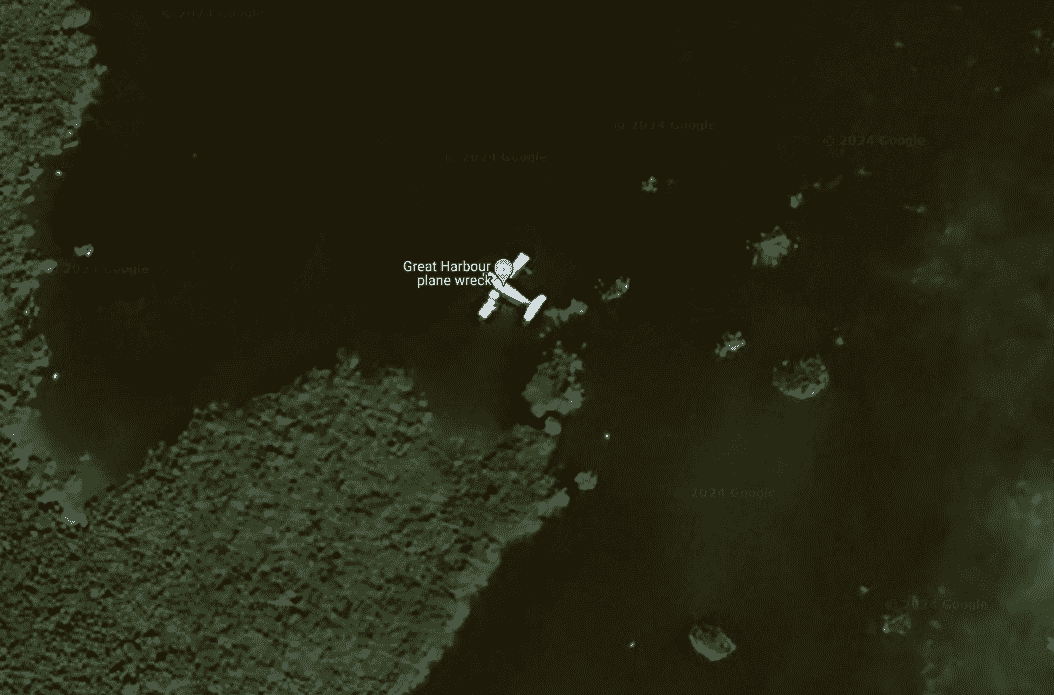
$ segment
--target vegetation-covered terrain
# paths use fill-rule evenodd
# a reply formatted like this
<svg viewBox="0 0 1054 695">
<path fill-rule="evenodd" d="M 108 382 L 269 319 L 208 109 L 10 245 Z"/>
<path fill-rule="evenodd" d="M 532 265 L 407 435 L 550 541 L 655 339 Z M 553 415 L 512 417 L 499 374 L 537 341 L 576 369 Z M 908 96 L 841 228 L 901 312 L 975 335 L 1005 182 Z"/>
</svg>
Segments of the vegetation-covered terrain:
<svg viewBox="0 0 1054 695">
<path fill-rule="evenodd" d="M 3 57 L 0 61 L 0 195 L 2 282 L 0 298 L 0 426 L 5 435 L 0 470 L 0 583 L 4 602 L 0 623 L 0 691 L 43 693 L 251 693 L 399 692 L 411 689 L 448 644 L 468 611 L 468 598 L 487 581 L 506 542 L 539 529 L 541 518 L 568 501 L 544 472 L 555 436 L 520 425 L 494 448 L 442 428 L 400 370 L 369 381 L 356 372 L 357 357 L 341 354 L 333 371 L 314 371 L 280 393 L 261 397 L 240 410 L 218 405 L 198 412 L 177 443 L 153 450 L 141 471 L 89 500 L 79 499 L 75 474 L 52 460 L 30 404 L 42 379 L 49 378 L 49 351 L 42 336 L 30 340 L 38 278 L 55 264 L 38 254 L 24 208 L 47 157 L 75 144 L 75 132 L 106 68 L 90 65 L 96 49 L 77 28 L 88 16 L 68 1 L 0 6 Z M 560 366 L 541 366 L 550 379 Z"/>
<path fill-rule="evenodd" d="M 464 438 L 442 436 L 409 379 L 394 369 L 376 384 L 364 381 L 351 356 L 333 373 L 316 371 L 278 394 L 257 398 L 248 409 L 200 411 L 176 445 L 154 451 L 141 472 L 86 504 L 87 525 L 66 522 L 59 503 L 38 503 L 41 493 L 61 482 L 47 472 L 38 476 L 9 465 L 4 471 L 4 494 L 4 575 L 5 679 L 12 687 L 38 683 L 34 692 L 223 692 L 387 692 L 398 681 L 410 688 L 449 644 L 468 611 L 468 599 L 496 568 L 503 545 L 540 527 L 539 518 L 567 501 L 543 470 L 555 443 L 551 436 L 521 425 L 496 447 L 485 451 Z"/>
</svg>

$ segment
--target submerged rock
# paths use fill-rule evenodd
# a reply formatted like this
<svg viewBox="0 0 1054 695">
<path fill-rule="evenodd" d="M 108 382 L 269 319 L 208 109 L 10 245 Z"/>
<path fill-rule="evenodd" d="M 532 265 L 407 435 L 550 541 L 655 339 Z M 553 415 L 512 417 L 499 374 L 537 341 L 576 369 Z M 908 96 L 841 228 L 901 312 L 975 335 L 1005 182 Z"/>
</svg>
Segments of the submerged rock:
<svg viewBox="0 0 1054 695">
<path fill-rule="evenodd" d="M 797 248 L 798 244 L 793 242 L 777 225 L 770 234 L 761 233 L 761 241 L 752 243 L 748 242 L 748 250 L 754 250 L 752 267 L 760 266 L 765 267 L 777 267 L 783 257 L 788 255 L 792 248 Z"/>
<path fill-rule="evenodd" d="M 715 355 L 720 359 L 726 358 L 747 344 L 743 338 L 741 331 L 733 335 L 729 332 L 725 332 L 722 337 L 723 344 L 718 344 L 714 351 Z"/>
<path fill-rule="evenodd" d="M 598 476 L 592 472 L 581 472 L 576 476 L 575 480 L 580 490 L 585 491 L 595 488 L 598 481 Z"/>
<path fill-rule="evenodd" d="M 697 652 L 711 661 L 717 661 L 732 653 L 737 648 L 718 626 L 717 627 L 703 623 L 693 626 L 689 634 L 689 638 L 693 647 Z"/>
<path fill-rule="evenodd" d="M 830 377 L 821 359 L 818 357 L 800 360 L 791 367 L 789 360 L 784 360 L 780 366 L 773 369 L 773 385 L 785 395 L 801 400 L 807 399 L 816 395 L 828 385 Z"/>
</svg>

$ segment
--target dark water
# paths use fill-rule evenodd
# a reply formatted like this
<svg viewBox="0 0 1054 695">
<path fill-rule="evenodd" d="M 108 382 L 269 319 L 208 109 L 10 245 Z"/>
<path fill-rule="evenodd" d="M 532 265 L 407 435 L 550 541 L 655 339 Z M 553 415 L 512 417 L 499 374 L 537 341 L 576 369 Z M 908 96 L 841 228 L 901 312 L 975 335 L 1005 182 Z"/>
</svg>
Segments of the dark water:
<svg viewBox="0 0 1054 695">
<path fill-rule="evenodd" d="M 310 367 L 329 368 L 341 345 L 361 351 L 367 365 L 404 364 L 443 415 L 498 431 L 532 419 L 519 395 L 551 341 L 510 320 L 478 325 L 483 289 L 417 288 L 402 262 L 480 261 L 532 256 L 520 290 L 546 293 L 556 307 L 583 299 L 591 308 L 562 338 L 586 360 L 589 404 L 566 427 L 553 466 L 568 487 L 581 469 L 599 472 L 600 487 L 576 498 L 565 516 L 511 551 L 422 692 L 700 692 L 827 692 L 828 685 L 882 684 L 880 692 L 906 692 L 919 668 L 865 632 L 881 601 L 908 593 L 927 580 L 932 556 L 943 535 L 941 456 L 954 456 L 960 437 L 934 414 L 954 406 L 937 386 L 953 366 L 935 309 L 921 305 L 875 268 L 903 268 L 916 261 L 910 243 L 932 219 L 902 212 L 904 203 L 935 199 L 934 169 L 940 153 L 959 143 L 988 109 L 973 93 L 985 76 L 920 83 L 905 67 L 895 90 L 874 72 L 892 38 L 929 47 L 911 59 L 939 64 L 958 42 L 977 38 L 1008 95 L 1031 77 L 1000 42 L 1002 27 L 1024 26 L 1022 17 L 993 18 L 967 7 L 958 35 L 941 40 L 944 17 L 850 10 L 824 24 L 806 9 L 775 16 L 710 17 L 702 23 L 648 11 L 619 32 L 578 35 L 574 22 L 519 23 L 514 34 L 435 30 L 417 16 L 395 25 L 274 9 L 253 18 L 175 17 L 86 3 L 107 79 L 77 149 L 56 162 L 37 199 L 43 246 L 68 269 L 42 282 L 38 325 L 49 341 L 58 379 L 41 387 L 39 405 L 59 459 L 92 452 L 105 479 L 130 473 L 158 440 L 175 441 L 196 406 L 273 391 Z M 770 385 L 773 364 L 820 353 L 835 377 L 830 392 L 804 404 L 783 399 Z M 884 133 L 921 133 L 928 148 L 833 151 L 822 138 L 847 134 L 860 117 Z M 775 273 L 751 272 L 745 243 L 778 224 L 804 247 Z M 723 626 L 742 651 L 732 660 L 703 665 L 692 655 L 686 634 L 703 617 Z M 770 487 L 774 501 L 712 504 L 674 496 L 672 489 Z M 838 189 L 792 213 L 787 198 L 805 184 L 843 176 Z M 711 352 L 725 330 L 744 331 L 749 347 L 732 361 L 716 363 Z M 603 306 L 592 288 L 631 277 L 627 297 Z M 907 95 L 902 102 L 861 103 L 860 90 Z M 660 180 L 660 194 L 640 193 L 649 175 Z M 712 130 L 671 130 L 683 122 L 714 124 Z M 547 158 L 532 164 L 502 159 L 530 154 Z M 852 593 L 861 585 L 881 587 L 865 598 Z M 92 257 L 77 257 L 73 249 L 91 243 Z M 149 269 L 134 275 L 104 272 L 129 267 Z"/>
</svg>

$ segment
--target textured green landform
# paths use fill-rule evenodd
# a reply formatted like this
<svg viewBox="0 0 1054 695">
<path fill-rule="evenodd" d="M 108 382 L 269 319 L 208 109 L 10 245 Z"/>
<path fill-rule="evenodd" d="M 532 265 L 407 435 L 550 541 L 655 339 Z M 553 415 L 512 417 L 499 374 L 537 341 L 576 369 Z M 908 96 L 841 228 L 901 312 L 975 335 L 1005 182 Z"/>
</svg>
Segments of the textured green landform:
<svg viewBox="0 0 1054 695">
<path fill-rule="evenodd" d="M 278 394 L 263 395 L 238 412 L 217 405 L 200 411 L 175 445 L 154 450 L 141 471 L 87 504 L 88 525 L 65 522 L 57 504 L 38 504 L 40 493 L 62 481 L 6 465 L 2 489 L 27 491 L 3 496 L 3 568 L 5 652 L 0 680 L 10 687 L 56 683 L 31 692 L 92 693 L 189 692 L 244 693 L 405 692 L 422 680 L 468 612 L 469 597 L 486 583 L 508 541 L 540 529 L 541 519 L 568 502 L 543 471 L 556 441 L 540 430 L 521 425 L 488 451 L 461 437 L 438 437 L 433 418 L 400 370 L 368 382 L 354 371 L 354 356 L 332 372 L 315 370 Z"/>
<path fill-rule="evenodd" d="M 554 434 L 519 425 L 494 447 L 441 427 L 400 370 L 368 381 L 355 371 L 356 357 L 342 353 L 331 371 L 313 371 L 279 393 L 260 397 L 239 411 L 220 404 L 198 412 L 175 444 L 154 449 L 140 472 L 77 505 L 74 472 L 52 461 L 30 404 L 42 379 L 49 378 L 49 349 L 42 336 L 27 341 L 37 309 L 32 295 L 55 262 L 39 255 L 25 213 L 44 158 L 76 144 L 76 132 L 106 67 L 90 65 L 96 49 L 78 30 L 89 14 L 69 1 L 0 4 L 0 37 L 6 56 L 0 63 L 0 430 L 0 692 L 65 694 L 226 693 L 406 693 L 422 680 L 467 615 L 470 596 L 485 585 L 506 543 L 540 528 L 541 519 L 569 502 L 543 471 L 556 442 Z"/>
</svg>

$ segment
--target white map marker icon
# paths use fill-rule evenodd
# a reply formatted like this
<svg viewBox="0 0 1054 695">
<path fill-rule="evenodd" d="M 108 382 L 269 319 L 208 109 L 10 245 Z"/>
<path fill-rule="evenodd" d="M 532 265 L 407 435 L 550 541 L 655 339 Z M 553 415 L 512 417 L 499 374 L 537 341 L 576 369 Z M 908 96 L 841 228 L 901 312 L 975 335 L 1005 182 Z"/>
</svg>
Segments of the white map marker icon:
<svg viewBox="0 0 1054 695">
<path fill-rule="evenodd" d="M 495 274 L 500 280 L 503 286 L 513 271 L 513 265 L 508 259 L 500 259 L 494 263 L 494 270 Z"/>
</svg>

